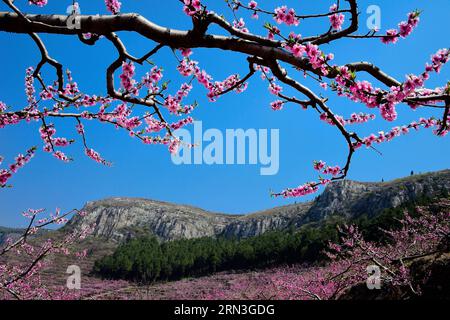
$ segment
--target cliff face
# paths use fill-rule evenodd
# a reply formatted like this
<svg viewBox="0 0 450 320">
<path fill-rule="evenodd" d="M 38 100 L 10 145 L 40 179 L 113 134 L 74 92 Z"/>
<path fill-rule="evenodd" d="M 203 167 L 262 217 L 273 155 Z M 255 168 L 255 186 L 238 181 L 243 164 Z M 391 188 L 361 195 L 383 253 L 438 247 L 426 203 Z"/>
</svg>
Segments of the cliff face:
<svg viewBox="0 0 450 320">
<path fill-rule="evenodd" d="M 320 220 L 332 214 L 335 214 L 347 217 L 356 217 L 362 214 L 367 214 L 370 218 L 387 208 L 394 208 L 408 202 L 413 201 L 420 197 L 433 197 L 450 192 L 450 170 L 443 171 L 412 176 L 384 183 L 367 183 L 345 180 L 336 182 L 326 188 L 322 195 L 317 198 L 306 215 L 297 219 L 297 225 L 310 221 L 315 221 Z"/>
<path fill-rule="evenodd" d="M 312 206 L 311 202 L 303 203 L 280 207 L 239 217 L 227 225 L 225 227 L 221 233 L 221 235 L 229 238 L 233 237 L 242 238 L 263 234 L 262 233 L 269 231 L 286 229 L 292 226 L 293 222 L 300 217 L 304 216 Z"/>
<path fill-rule="evenodd" d="M 96 225 L 92 236 L 110 239 L 116 241 L 123 241 L 135 235 L 149 232 L 164 240 L 171 240 L 183 238 L 195 238 L 214 235 L 220 233 L 226 226 L 234 220 L 233 216 L 224 215 L 211 213 L 198 208 L 167 203 L 143 199 L 125 198 L 113 198 L 87 203 L 83 210 L 89 214 L 84 217 L 75 217 L 68 223 L 67 227 L 82 227 Z"/>
<path fill-rule="evenodd" d="M 211 213 L 198 208 L 142 199 L 124 198 L 114 198 L 87 203 L 84 209 L 89 214 L 85 217 L 74 217 L 65 228 L 75 228 L 95 224 L 93 236 L 119 242 L 142 233 L 151 233 L 164 240 L 222 235 L 228 237 L 248 237 L 258 235 L 271 230 L 281 230 L 292 227 L 298 227 L 308 222 L 320 220 L 334 214 L 349 217 L 356 217 L 363 214 L 374 216 L 384 209 L 395 207 L 423 196 L 433 197 L 446 192 L 450 194 L 450 170 L 414 176 L 385 183 L 365 183 L 346 180 L 333 183 L 314 201 L 276 208 L 244 216 L 228 215 Z"/>
</svg>

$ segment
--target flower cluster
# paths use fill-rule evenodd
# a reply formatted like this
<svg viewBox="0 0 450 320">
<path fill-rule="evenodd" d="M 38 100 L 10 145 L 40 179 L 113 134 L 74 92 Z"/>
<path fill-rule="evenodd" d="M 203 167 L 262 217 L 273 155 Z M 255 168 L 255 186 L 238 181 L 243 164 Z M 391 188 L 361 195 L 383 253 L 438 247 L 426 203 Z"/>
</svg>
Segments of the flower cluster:
<svg viewBox="0 0 450 320">
<path fill-rule="evenodd" d="M 334 118 L 343 126 L 357 124 L 362 124 L 375 119 L 375 115 L 363 113 L 359 113 L 352 113 L 349 119 L 345 119 L 341 116 L 337 115 L 334 115 Z M 321 113 L 320 118 L 323 121 L 333 126 L 337 125 L 336 124 L 333 120 L 328 114 L 324 112 L 325 113 Z"/>
<path fill-rule="evenodd" d="M 183 99 L 188 96 L 189 93 L 192 89 L 192 85 L 185 83 L 183 83 L 180 88 L 176 93 L 174 96 L 170 95 L 165 99 L 164 106 L 173 114 L 180 114 L 184 110 L 181 104 Z"/>
<path fill-rule="evenodd" d="M 335 180 L 337 176 L 343 174 L 343 169 L 339 166 L 331 166 L 327 165 L 324 161 L 320 160 L 318 161 L 314 161 L 313 166 L 314 169 L 325 175 L 333 176 L 330 178 L 324 178 L 320 176 L 317 182 L 309 182 L 299 186 L 295 188 L 289 188 L 279 193 L 272 195 L 276 197 L 281 196 L 285 198 L 305 196 L 310 194 L 315 193 L 319 190 L 319 186 L 324 186 L 330 183 Z"/>
<path fill-rule="evenodd" d="M 134 62 L 123 62 L 122 67 L 122 74 L 118 77 L 120 77 L 122 89 L 123 87 L 127 93 L 131 93 L 135 95 L 136 95 L 140 94 L 136 86 L 136 82 L 133 78 L 135 74 L 135 67 L 133 63 Z"/>
<path fill-rule="evenodd" d="M 278 96 L 283 90 L 281 86 L 277 84 L 273 81 L 271 81 L 269 85 L 269 90 L 271 94 Z"/>
<path fill-rule="evenodd" d="M 258 4 L 257 2 L 252 0 L 253 1 L 251 1 L 248 3 L 248 7 L 251 9 L 256 9 L 258 5 Z"/>
<path fill-rule="evenodd" d="M 285 23 L 286 25 L 291 26 L 291 25 L 298 26 L 300 21 L 299 20 L 296 15 L 296 13 L 294 9 L 293 8 L 289 9 L 285 6 L 282 6 L 275 9 L 274 18 L 275 21 L 279 24 Z"/>
<path fill-rule="evenodd" d="M 393 128 L 388 132 L 381 131 L 377 134 L 372 134 L 368 136 L 363 138 L 361 142 L 354 143 L 354 147 L 358 148 L 364 145 L 367 147 L 371 147 L 374 143 L 378 144 L 391 141 L 395 138 L 409 133 L 411 129 L 417 130 L 421 127 L 428 128 L 435 128 L 434 133 L 442 136 L 448 134 L 448 129 L 444 130 L 440 130 L 441 126 L 439 121 L 433 118 L 425 119 L 427 118 L 420 118 L 419 121 L 414 121 L 407 125 L 401 126 L 397 126 Z"/>
<path fill-rule="evenodd" d="M 313 166 L 315 170 L 323 173 L 323 174 L 335 176 L 339 175 L 342 171 L 340 167 L 338 166 L 327 166 L 325 162 L 321 160 L 317 161 L 314 161 L 314 162 Z"/>
<path fill-rule="evenodd" d="M 381 38 L 382 42 L 386 44 L 393 43 L 395 44 L 399 39 L 399 37 L 405 38 L 410 35 L 418 24 L 420 20 L 419 15 L 420 17 L 420 11 L 415 11 L 408 14 L 408 20 L 406 21 L 400 22 L 398 26 L 398 30 L 396 29 L 391 29 L 387 31 L 385 36 Z"/>
<path fill-rule="evenodd" d="M 104 165 L 110 166 L 109 165 L 111 164 L 105 160 L 101 157 L 99 153 L 94 150 L 90 148 L 86 148 L 85 152 L 88 157 L 95 161 Z"/>
<path fill-rule="evenodd" d="M 246 27 L 246 26 L 245 22 L 243 18 L 238 19 L 240 20 L 234 20 L 233 23 L 233 28 L 240 31 L 244 33 L 248 33 L 249 31 Z"/>
<path fill-rule="evenodd" d="M 26 71 L 25 84 L 25 91 L 27 99 L 29 105 L 28 106 L 29 108 L 33 108 L 35 106 L 36 102 L 35 94 L 36 92 L 34 86 L 34 78 L 33 74 L 34 70 L 32 67 L 28 67 Z"/>
<path fill-rule="evenodd" d="M 28 1 L 30 5 L 35 5 L 41 7 L 45 6 L 46 4 L 47 6 L 48 0 L 30 0 Z"/>
<path fill-rule="evenodd" d="M 66 147 L 75 141 L 73 140 L 67 140 L 66 138 L 58 137 L 54 137 L 56 133 L 56 130 L 53 124 L 45 124 L 39 128 L 40 136 L 44 143 L 43 150 L 47 152 L 53 152 L 53 156 L 58 159 L 68 163 L 71 159 L 65 155 L 62 151 L 56 150 L 55 151 L 55 147 Z"/>
<path fill-rule="evenodd" d="M 345 18 L 344 14 L 340 13 L 336 13 L 332 15 L 329 18 L 331 25 L 334 30 L 341 30 L 342 28 L 342 26 L 345 20 Z M 330 7 L 330 12 L 336 12 L 338 8 L 336 4 L 335 4 Z"/>
<path fill-rule="evenodd" d="M 327 65 L 327 62 L 332 60 L 334 59 L 334 55 L 333 54 L 329 54 L 325 55 L 319 48 L 318 46 L 310 43 L 308 43 L 305 48 L 305 51 L 310 63 L 314 69 L 319 70 L 323 76 L 327 76 L 329 73 L 329 69 Z"/>
<path fill-rule="evenodd" d="M 187 118 L 180 120 L 177 122 L 170 124 L 170 128 L 173 130 L 177 130 L 189 124 L 192 124 L 194 121 L 192 117 L 187 117 Z"/>
<path fill-rule="evenodd" d="M 178 139 L 172 139 L 170 142 L 168 147 L 170 154 L 174 155 L 178 153 L 179 147 L 181 143 L 182 142 Z"/>
<path fill-rule="evenodd" d="M 388 92 L 385 92 L 379 88 L 375 88 L 369 81 L 355 81 L 355 74 L 350 71 L 347 66 L 338 67 L 338 74 L 335 79 L 336 83 L 335 88 L 339 96 L 345 96 L 356 102 L 364 103 L 367 107 L 372 108 L 378 107 L 381 115 L 386 121 L 393 121 L 397 119 L 396 105 L 410 98 L 435 94 L 439 94 L 439 92 L 419 90 L 424 86 L 425 81 L 429 79 L 431 72 L 439 72 L 444 64 L 448 62 L 450 58 L 450 51 L 447 49 L 441 49 L 431 57 L 432 64 L 427 64 L 424 72 L 418 76 L 416 75 L 409 75 L 405 82 L 398 86 L 392 86 Z M 418 104 L 408 103 L 412 108 L 416 108 Z M 380 95 L 384 96 L 384 99 L 379 99 Z M 442 88 L 441 93 L 445 90 Z"/>
<path fill-rule="evenodd" d="M 226 92 L 231 90 L 237 93 L 241 93 L 247 89 L 247 83 L 242 83 L 238 74 L 231 75 L 222 81 L 213 81 L 213 79 L 206 71 L 199 68 L 198 62 L 193 60 L 189 57 L 192 52 L 190 51 L 182 51 L 184 58 L 180 62 L 177 68 L 181 75 L 186 76 L 194 76 L 198 82 L 208 90 L 207 96 L 211 102 L 216 101 L 217 97 Z M 175 106 L 173 106 L 173 110 L 175 110 Z"/>
<path fill-rule="evenodd" d="M 248 4 L 248 8 L 252 10 L 254 10 L 252 16 L 253 19 L 258 19 L 259 17 L 259 16 L 256 10 L 258 6 L 258 3 L 257 2 L 252 0 Z"/>
<path fill-rule="evenodd" d="M 105 0 L 105 4 L 109 12 L 110 11 L 114 15 L 119 13 L 120 11 L 121 5 L 122 5 L 120 1 L 116 0 Z"/>
<path fill-rule="evenodd" d="M 154 66 L 151 70 L 151 71 L 146 73 L 142 80 L 143 85 L 152 93 L 156 93 L 158 92 L 160 88 L 156 85 L 163 77 L 162 69 L 157 67 L 158 66 Z"/>
<path fill-rule="evenodd" d="M 10 164 L 8 169 L 0 169 L 0 188 L 1 188 L 5 187 L 8 181 L 12 176 L 15 173 L 21 168 L 24 166 L 34 157 L 36 148 L 32 148 L 27 151 L 25 155 L 21 154 L 20 154 L 15 158 L 15 162 L 11 164 Z M 0 157 L 0 165 L 1 165 L 3 161 L 3 157 Z"/>
<path fill-rule="evenodd" d="M 311 182 L 310 182 L 291 189 L 287 189 L 282 192 L 281 195 L 286 198 L 293 197 L 299 197 L 304 196 L 315 193 L 319 190 L 317 183 Z"/>
<path fill-rule="evenodd" d="M 192 16 L 193 16 L 201 12 L 202 10 L 202 8 L 200 0 L 183 0 L 184 4 L 183 10 L 187 15 Z"/>
<path fill-rule="evenodd" d="M 6 104 L 1 101 L 0 102 L 0 113 L 2 113 L 6 111 L 7 109 L 7 108 Z"/>
<path fill-rule="evenodd" d="M 280 100 L 277 100 L 273 102 L 272 101 L 271 106 L 272 110 L 277 111 L 277 110 L 281 110 L 283 108 L 284 102 Z"/>
<path fill-rule="evenodd" d="M 53 155 L 55 158 L 64 162 L 69 162 L 71 159 L 65 154 L 61 151 L 58 150 L 54 152 Z"/>
<path fill-rule="evenodd" d="M 278 27 L 274 26 L 270 26 L 269 31 L 267 37 L 269 40 L 273 40 L 275 39 L 275 35 L 279 35 L 281 31 L 280 30 Z"/>
<path fill-rule="evenodd" d="M 166 127 L 164 123 L 153 118 L 154 117 L 150 115 L 145 117 L 145 121 L 147 125 L 145 129 L 146 132 L 149 133 L 153 133 L 158 132 L 165 128 Z"/>
</svg>

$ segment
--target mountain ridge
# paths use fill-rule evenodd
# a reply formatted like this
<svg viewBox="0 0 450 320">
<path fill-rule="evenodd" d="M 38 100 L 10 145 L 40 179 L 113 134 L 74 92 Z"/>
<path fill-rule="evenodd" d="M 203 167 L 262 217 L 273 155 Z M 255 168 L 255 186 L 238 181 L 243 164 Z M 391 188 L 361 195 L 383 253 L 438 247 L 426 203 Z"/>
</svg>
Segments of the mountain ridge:
<svg viewBox="0 0 450 320">
<path fill-rule="evenodd" d="M 243 238 L 258 235 L 271 230 L 283 230 L 293 226 L 297 228 L 307 223 L 321 220 L 331 215 L 337 214 L 347 218 L 357 217 L 365 214 L 372 218 L 385 209 L 398 206 L 421 197 L 431 197 L 450 192 L 450 169 L 397 179 L 386 182 L 361 182 L 350 180 L 337 181 L 326 187 L 322 194 L 312 201 L 287 205 L 244 215 L 230 215 L 222 213 L 216 213 L 192 206 L 175 204 L 168 202 L 139 198 L 115 197 L 88 202 L 83 209 L 89 213 L 86 217 L 75 217 L 67 224 L 66 228 L 76 228 L 96 224 L 93 235 L 100 238 L 121 242 L 141 234 L 151 233 L 163 240 L 172 240 L 184 238 L 195 238 L 209 236 L 219 236 Z"/>
</svg>

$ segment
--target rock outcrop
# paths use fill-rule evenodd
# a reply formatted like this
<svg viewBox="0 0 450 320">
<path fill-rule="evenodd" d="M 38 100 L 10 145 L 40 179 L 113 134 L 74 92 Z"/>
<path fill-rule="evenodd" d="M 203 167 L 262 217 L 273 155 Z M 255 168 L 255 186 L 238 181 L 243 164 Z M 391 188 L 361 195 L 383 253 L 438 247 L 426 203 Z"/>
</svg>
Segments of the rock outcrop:
<svg viewBox="0 0 450 320">
<path fill-rule="evenodd" d="M 230 215 L 213 213 L 194 207 L 143 199 L 127 198 L 113 198 L 87 203 L 84 210 L 89 214 L 85 217 L 75 217 L 67 224 L 66 228 L 77 228 L 89 225 L 95 225 L 93 236 L 110 240 L 121 242 L 142 233 L 151 233 L 163 240 L 170 240 L 184 238 L 193 238 L 222 235 L 226 237 L 248 237 L 258 235 L 271 230 L 281 230 L 294 227 L 298 227 L 309 222 L 319 221 L 331 215 L 340 215 L 348 218 L 357 217 L 364 214 L 373 217 L 387 208 L 393 208 L 422 197 L 433 197 L 450 193 L 450 170 L 412 176 L 384 183 L 370 183 L 345 180 L 336 182 L 328 186 L 323 193 L 313 201 L 280 207 L 248 215 Z"/>
<path fill-rule="evenodd" d="M 426 197 L 430 198 L 450 193 L 450 170 L 417 175 L 382 183 L 369 183 L 346 180 L 338 181 L 329 186 L 325 190 L 314 202 L 312 206 L 306 215 L 298 218 L 297 226 L 309 221 L 317 221 L 334 214 L 350 218 L 365 214 L 369 217 L 373 217 L 382 211 L 387 208 L 394 208 L 406 203 L 414 201 L 421 197 Z"/>
<path fill-rule="evenodd" d="M 194 238 L 217 235 L 229 224 L 236 218 L 231 215 L 217 214 L 208 212 L 198 208 L 144 199 L 132 198 L 111 198 L 87 203 L 83 210 L 89 214 L 84 217 L 76 216 L 67 224 L 66 228 L 79 227 L 83 227 L 95 225 L 92 235 L 98 237 L 109 239 L 120 242 L 128 239 L 136 235 L 149 232 L 164 240 L 171 240 L 183 238 Z"/>
</svg>

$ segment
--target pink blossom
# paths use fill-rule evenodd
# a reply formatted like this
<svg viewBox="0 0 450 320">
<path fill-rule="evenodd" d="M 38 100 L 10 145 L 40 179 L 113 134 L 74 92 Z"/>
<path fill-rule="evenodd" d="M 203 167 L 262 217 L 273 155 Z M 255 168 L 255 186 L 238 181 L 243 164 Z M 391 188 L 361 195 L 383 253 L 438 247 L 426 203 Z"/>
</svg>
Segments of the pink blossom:
<svg viewBox="0 0 450 320">
<path fill-rule="evenodd" d="M 304 45 L 298 44 L 297 43 L 293 45 L 290 50 L 293 54 L 294 56 L 299 57 L 303 56 L 306 51 L 306 47 Z"/>
<path fill-rule="evenodd" d="M 382 37 L 382 42 L 386 44 L 393 43 L 395 44 L 398 40 L 398 35 L 397 30 L 393 29 L 389 29 L 391 30 L 387 30 L 386 35 L 385 37 Z"/>
<path fill-rule="evenodd" d="M 99 153 L 92 149 L 88 148 L 86 148 L 85 151 L 86 155 L 93 160 L 104 165 L 110 166 L 111 164 L 102 158 Z"/>
<path fill-rule="evenodd" d="M 63 152 L 59 151 L 55 151 L 53 154 L 54 157 L 64 162 L 69 162 L 70 160 Z"/>
<path fill-rule="evenodd" d="M 281 110 L 283 107 L 284 102 L 280 100 L 279 100 L 272 102 L 271 105 L 272 110 L 276 111 L 277 110 Z"/>
<path fill-rule="evenodd" d="M 109 12 L 110 11 L 114 15 L 119 13 L 122 3 L 117 0 L 105 0 L 105 4 Z"/>
<path fill-rule="evenodd" d="M 137 95 L 138 93 L 138 89 L 136 86 L 136 82 L 133 78 L 133 77 L 135 73 L 135 67 L 133 63 L 134 62 L 123 62 L 122 67 L 122 73 L 119 77 L 121 80 L 121 85 L 126 91 L 127 92 Z"/>
<path fill-rule="evenodd" d="M 336 176 L 340 174 L 341 172 L 341 168 L 338 166 L 332 166 L 334 167 L 328 166 L 323 171 L 324 174 L 329 174 L 333 176 Z"/>
<path fill-rule="evenodd" d="M 297 17 L 294 9 L 290 9 L 288 10 L 287 6 L 283 6 L 275 9 L 274 20 L 279 24 L 284 23 L 289 26 L 292 25 L 298 26 L 299 25 L 299 21 Z"/>
<path fill-rule="evenodd" d="M 314 161 L 314 169 L 318 171 L 321 171 L 325 166 L 325 162 L 324 162 L 321 160 L 317 161 Z"/>
<path fill-rule="evenodd" d="M 273 95 L 277 95 L 282 92 L 282 87 L 278 85 L 277 84 L 272 82 L 269 86 L 269 90 Z"/>
<path fill-rule="evenodd" d="M 192 55 L 192 50 L 190 48 L 184 49 L 186 48 L 180 48 L 181 53 L 183 57 L 188 57 Z"/>
<path fill-rule="evenodd" d="M 192 124 L 194 121 L 192 117 L 187 117 L 187 118 L 179 120 L 180 121 L 170 124 L 170 128 L 173 130 L 177 130 L 189 124 Z"/>
<path fill-rule="evenodd" d="M 150 72 L 146 73 L 146 75 L 142 78 L 142 82 L 147 88 L 152 89 L 156 89 L 156 87 L 154 85 L 163 78 L 162 70 L 156 66 L 154 66 L 151 70 Z"/>
<path fill-rule="evenodd" d="M 168 149 L 169 147 L 169 152 L 173 155 L 177 154 L 180 144 L 180 140 L 176 139 L 172 139 L 170 143 Z"/>
<path fill-rule="evenodd" d="M 331 25 L 334 30 L 341 30 L 342 28 L 342 26 L 345 20 L 345 16 L 342 14 L 334 14 L 329 17 Z"/>
<path fill-rule="evenodd" d="M 408 20 L 398 23 L 398 30 L 394 29 L 387 30 L 386 36 L 382 37 L 382 42 L 386 44 L 392 43 L 396 43 L 400 37 L 405 38 L 410 35 L 417 26 L 420 20 L 419 15 L 420 17 L 420 11 L 415 11 L 408 14 Z"/>
<path fill-rule="evenodd" d="M 248 7 L 251 9 L 256 9 L 258 4 L 257 3 L 257 2 L 252 0 L 252 2 L 251 0 L 248 4 Z"/>
<path fill-rule="evenodd" d="M 165 124 L 155 119 L 151 116 L 147 116 L 146 118 L 145 116 L 145 121 L 147 125 L 148 126 L 144 129 L 147 133 L 158 132 L 165 128 Z"/>
<path fill-rule="evenodd" d="M 201 2 L 198 0 L 182 0 L 184 1 L 184 5 L 183 10 L 187 15 L 192 16 L 196 15 L 197 14 L 202 11 Z"/>
<path fill-rule="evenodd" d="M 238 19 L 240 20 L 234 20 L 233 22 L 233 26 L 235 29 L 245 33 L 247 33 L 250 31 L 244 26 L 246 26 L 245 22 L 243 18 Z"/>
<path fill-rule="evenodd" d="M 45 6 L 46 4 L 47 6 L 48 0 L 30 0 L 28 1 L 30 5 L 35 5 L 41 7 Z"/>
<path fill-rule="evenodd" d="M 5 186 L 8 181 L 13 175 L 15 173 L 20 169 L 23 167 L 34 157 L 36 148 L 33 147 L 28 150 L 27 151 L 25 155 L 21 154 L 20 154 L 15 158 L 15 162 L 11 164 L 10 164 L 8 169 L 0 169 L 0 188 L 6 187 Z M 0 165 L 1 165 L 3 161 L 3 157 L 0 157 Z"/>
</svg>

